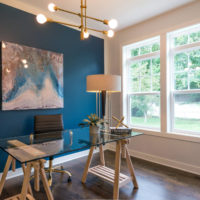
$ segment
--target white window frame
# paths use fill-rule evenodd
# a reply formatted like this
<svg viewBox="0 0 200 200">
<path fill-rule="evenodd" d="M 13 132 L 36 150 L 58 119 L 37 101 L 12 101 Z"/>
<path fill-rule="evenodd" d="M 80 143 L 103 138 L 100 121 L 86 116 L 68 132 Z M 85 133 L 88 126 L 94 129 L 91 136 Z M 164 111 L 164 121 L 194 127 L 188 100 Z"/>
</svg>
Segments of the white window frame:
<svg viewBox="0 0 200 200">
<path fill-rule="evenodd" d="M 200 93 L 200 89 L 193 89 L 179 90 L 175 90 L 174 87 L 174 62 L 174 58 L 175 54 L 179 53 L 186 52 L 194 50 L 199 50 L 200 48 L 200 41 L 188 44 L 182 45 L 175 47 L 173 45 L 173 39 L 178 36 L 181 35 L 187 34 L 189 35 L 190 33 L 200 31 L 200 24 L 194 26 L 190 26 L 186 28 L 171 32 L 167 34 L 168 47 L 169 51 L 168 52 L 168 56 L 170 75 L 170 84 L 169 82 L 170 88 L 170 100 L 169 104 L 170 110 L 169 116 L 170 114 L 170 119 L 168 123 L 169 123 L 170 131 L 171 133 L 180 134 L 180 135 L 184 134 L 188 135 L 199 136 L 200 134 L 197 132 L 185 130 L 177 129 L 174 128 L 174 103 L 175 105 L 174 96 L 177 94 L 189 94 Z"/>
<path fill-rule="evenodd" d="M 129 70 L 130 65 L 134 62 L 139 61 L 156 58 L 160 57 L 160 50 L 155 52 L 149 53 L 143 55 L 135 56 L 131 56 L 131 54 L 130 53 L 132 49 L 140 48 L 141 46 L 145 46 L 158 42 L 160 43 L 160 36 L 157 36 L 155 37 L 135 43 L 123 47 L 123 60 L 124 58 L 123 67 L 123 83 L 124 99 L 126 103 L 126 107 L 124 104 L 123 106 L 126 111 L 127 122 L 130 127 L 135 128 L 150 130 L 154 130 L 158 131 L 161 129 L 160 128 L 144 126 L 138 126 L 140 125 L 135 126 L 131 124 L 130 114 L 131 110 L 130 100 L 133 95 L 159 95 L 160 97 L 160 92 L 156 91 L 146 92 L 128 92 L 128 89 L 127 84 L 129 80 L 129 77 L 127 81 L 127 75 L 130 74 L 127 70 Z"/>
</svg>

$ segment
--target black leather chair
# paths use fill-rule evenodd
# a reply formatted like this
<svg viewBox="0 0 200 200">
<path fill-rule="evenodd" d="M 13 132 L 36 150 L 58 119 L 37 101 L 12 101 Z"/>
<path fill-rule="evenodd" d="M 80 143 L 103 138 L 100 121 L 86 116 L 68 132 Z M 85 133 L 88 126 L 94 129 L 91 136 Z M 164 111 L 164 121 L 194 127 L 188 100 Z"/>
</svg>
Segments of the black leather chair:
<svg viewBox="0 0 200 200">
<path fill-rule="evenodd" d="M 63 121 L 63 116 L 60 114 L 56 114 L 54 115 L 38 115 L 34 117 L 34 130 L 35 138 L 39 138 L 39 135 L 37 134 L 40 134 L 48 132 L 52 132 L 52 136 L 55 136 L 56 134 L 56 138 L 58 137 L 59 133 L 64 130 Z M 48 182 L 51 187 L 52 183 L 52 173 L 55 172 L 59 173 L 68 174 L 69 175 L 68 180 L 69 183 L 71 180 L 71 174 L 69 171 L 63 170 L 63 166 L 55 166 L 57 167 L 53 168 L 53 159 L 51 156 L 49 159 L 49 166 L 45 171 L 49 173 L 49 177 Z M 54 133 L 56 132 L 57 134 Z M 57 169 L 60 168 L 62 169 Z"/>
</svg>

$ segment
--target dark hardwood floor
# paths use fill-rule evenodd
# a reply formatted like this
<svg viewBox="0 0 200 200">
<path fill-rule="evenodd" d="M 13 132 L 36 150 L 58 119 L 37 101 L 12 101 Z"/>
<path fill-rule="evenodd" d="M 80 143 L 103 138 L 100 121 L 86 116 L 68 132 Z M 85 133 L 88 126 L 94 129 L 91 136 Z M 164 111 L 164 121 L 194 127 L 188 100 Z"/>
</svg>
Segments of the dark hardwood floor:
<svg viewBox="0 0 200 200">
<path fill-rule="evenodd" d="M 133 187 L 132 182 L 121 188 L 119 195 L 120 199 L 149 200 L 200 200 L 200 177 L 156 164 L 134 158 L 132 160 L 136 173 L 139 186 L 139 190 L 134 190 Z M 112 193 L 113 189 L 112 185 L 92 175 L 88 175 L 87 181 L 85 185 L 81 183 L 81 179 L 84 167 L 87 157 L 82 158 L 65 163 L 64 167 L 72 173 L 72 183 L 67 183 L 67 176 L 62 176 L 54 172 L 53 179 L 54 177 L 52 189 L 53 195 L 55 200 L 65 200 L 72 199 L 76 200 L 81 199 L 112 199 Z M 20 192 L 23 176 L 14 178 L 7 181 L 1 197 L 0 198 L 2 200 L 7 197 L 14 195 Z M 110 151 L 105 152 L 106 165 L 113 168 L 114 166 L 114 153 Z M 40 192 L 34 192 L 34 197 L 39 200 L 47 200 L 42 183 Z M 122 163 L 121 172 L 128 174 L 125 161 L 123 158 Z M 95 154 L 93 158 L 92 165 L 99 164 L 99 155 Z M 33 181 L 31 181 L 32 187 L 33 185 Z"/>
</svg>

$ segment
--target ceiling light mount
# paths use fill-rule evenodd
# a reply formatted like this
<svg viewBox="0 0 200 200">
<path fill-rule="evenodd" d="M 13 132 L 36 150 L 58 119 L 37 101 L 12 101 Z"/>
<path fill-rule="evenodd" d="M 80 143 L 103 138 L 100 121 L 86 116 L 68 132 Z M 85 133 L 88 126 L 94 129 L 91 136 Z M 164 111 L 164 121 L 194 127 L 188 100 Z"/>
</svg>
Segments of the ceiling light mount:
<svg viewBox="0 0 200 200">
<path fill-rule="evenodd" d="M 83 40 L 89 37 L 89 33 L 88 30 L 99 32 L 108 36 L 109 37 L 113 37 L 114 35 L 114 31 L 111 29 L 115 29 L 117 26 L 118 25 L 117 20 L 113 19 L 109 20 L 103 20 L 96 18 L 88 16 L 87 15 L 87 0 L 81 0 L 80 13 L 78 13 L 60 8 L 55 5 L 54 3 L 50 3 L 48 6 L 48 10 L 51 12 L 54 12 L 59 11 L 74 15 L 79 16 L 81 19 L 81 25 L 70 24 L 68 23 L 57 21 L 47 18 L 42 14 L 38 14 L 36 18 L 38 22 L 38 23 L 43 24 L 47 22 L 51 22 L 58 23 L 64 25 L 79 28 L 81 31 L 81 35 L 80 33 L 81 40 Z M 87 27 L 87 19 L 88 19 L 103 23 L 111 28 L 110 30 L 99 30 Z"/>
</svg>

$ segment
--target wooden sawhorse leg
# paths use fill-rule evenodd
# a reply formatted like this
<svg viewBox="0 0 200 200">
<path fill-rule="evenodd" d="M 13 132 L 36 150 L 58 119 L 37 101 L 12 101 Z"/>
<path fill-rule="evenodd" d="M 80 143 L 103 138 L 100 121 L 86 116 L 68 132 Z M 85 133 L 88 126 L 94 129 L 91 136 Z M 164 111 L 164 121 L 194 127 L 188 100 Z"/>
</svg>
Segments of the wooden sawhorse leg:
<svg viewBox="0 0 200 200">
<path fill-rule="evenodd" d="M 32 189 L 30 183 L 30 181 L 28 184 L 28 192 L 32 197 L 33 195 Z M 25 177 L 26 168 L 24 163 L 21 165 L 23 170 L 24 175 Z"/>
<path fill-rule="evenodd" d="M 95 146 L 92 146 L 90 149 L 90 150 L 87 161 L 85 167 L 82 178 L 82 183 L 85 183 L 86 181 L 87 176 L 89 167 L 90 167 L 91 162 L 93 155 L 93 153 Z"/>
<path fill-rule="evenodd" d="M 82 178 L 82 183 L 85 183 L 86 181 L 87 176 L 88 172 L 88 170 L 90 166 L 92 159 L 95 146 L 92 146 L 90 149 L 90 150 L 86 164 Z M 100 157 L 100 161 L 101 165 L 105 165 L 104 153 L 103 149 L 103 145 L 100 145 L 99 147 Z"/>
<path fill-rule="evenodd" d="M 116 146 L 115 164 L 115 169 L 114 184 L 113 195 L 113 199 L 116 200 L 119 198 L 119 177 L 120 173 L 121 159 L 121 141 L 119 141 L 121 140 L 117 141 Z"/>
<path fill-rule="evenodd" d="M 30 181 L 31 169 L 32 168 L 31 163 L 27 163 L 27 166 L 25 170 L 24 179 L 21 192 L 21 196 L 20 199 L 22 200 L 26 200 L 27 195 L 28 187 Z"/>
<path fill-rule="evenodd" d="M 125 147 L 126 155 L 126 160 L 129 171 L 131 176 L 134 187 L 134 188 L 138 189 L 139 188 L 138 185 L 134 170 L 132 163 L 131 158 L 128 151 L 127 147 Z"/>
<path fill-rule="evenodd" d="M 124 140 L 120 141 L 117 141 L 116 148 L 115 166 L 115 171 L 114 186 L 113 199 L 118 199 L 119 197 L 119 176 L 120 172 L 121 158 L 122 146 L 123 146 L 125 152 L 125 156 L 127 164 L 131 177 L 134 187 L 134 188 L 138 189 L 138 185 L 134 170 L 131 159 L 130 155 L 128 151 L 127 146 L 128 140 Z"/>
<path fill-rule="evenodd" d="M 134 170 L 130 155 L 128 151 L 127 144 L 129 144 L 129 140 L 127 138 L 126 140 L 122 140 L 122 151 L 125 151 L 122 153 L 122 157 L 125 158 L 126 158 L 127 165 L 129 172 L 131 176 L 132 181 L 135 189 L 138 189 L 138 185 Z"/>
<path fill-rule="evenodd" d="M 10 168 L 11 164 L 12 163 L 14 158 L 13 157 L 9 155 L 7 159 L 7 161 L 2 175 L 0 183 L 0 195 L 1 195 L 5 182 L 7 174 Z"/>
<path fill-rule="evenodd" d="M 0 195 L 1 195 L 5 182 L 7 174 L 10 168 L 10 167 L 12 163 L 12 170 L 15 171 L 16 160 L 11 156 L 9 155 L 4 169 L 2 177 L 0 183 Z M 27 183 L 28 188 L 28 192 L 32 197 L 33 195 L 31 187 L 30 182 Z M 26 171 L 25 165 L 26 164 L 22 164 L 22 168 L 25 175 L 25 169 Z"/>
<path fill-rule="evenodd" d="M 39 162 L 35 162 L 33 165 L 34 169 L 34 190 L 38 192 L 40 191 L 40 166 Z"/>
<path fill-rule="evenodd" d="M 100 161 L 101 165 L 105 165 L 104 152 L 102 143 L 99 147 L 100 157 Z"/>
<path fill-rule="evenodd" d="M 49 187 L 45 172 L 44 168 L 44 164 L 45 160 L 41 160 L 43 159 L 40 160 L 27 163 L 27 167 L 26 167 L 24 179 L 22 188 L 21 193 L 21 200 L 26 200 L 26 197 L 30 198 L 27 195 L 28 184 L 30 180 L 31 170 L 32 167 L 36 168 L 36 166 L 37 166 L 40 173 L 41 178 L 48 200 L 52 200 L 54 199 L 51 191 Z M 36 183 L 35 187 L 37 188 L 40 186 L 36 185 L 38 184 L 38 180 L 36 180 Z M 39 176 L 39 174 L 35 175 L 38 176 Z M 34 199 L 33 196 L 32 199 Z M 31 196 L 30 194 L 29 196 Z"/>
<path fill-rule="evenodd" d="M 47 196 L 48 200 L 52 200 L 54 199 L 48 183 L 48 182 L 45 172 L 44 166 L 44 162 L 47 162 L 44 160 L 40 160 L 40 173 L 42 182 Z"/>
</svg>

